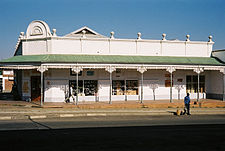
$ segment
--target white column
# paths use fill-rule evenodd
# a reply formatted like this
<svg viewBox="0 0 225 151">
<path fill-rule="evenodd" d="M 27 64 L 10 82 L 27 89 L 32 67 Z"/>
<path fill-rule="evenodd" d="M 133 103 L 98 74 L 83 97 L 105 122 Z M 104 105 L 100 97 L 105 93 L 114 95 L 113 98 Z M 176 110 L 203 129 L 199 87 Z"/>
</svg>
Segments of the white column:
<svg viewBox="0 0 225 151">
<path fill-rule="evenodd" d="M 140 100 L 142 104 L 143 102 L 143 74 L 146 70 L 147 71 L 146 67 L 145 67 L 141 66 L 143 67 L 139 67 L 138 66 L 137 71 L 141 73 L 141 99 Z"/>
<path fill-rule="evenodd" d="M 109 104 L 112 104 L 112 74 L 114 70 L 115 72 L 116 68 L 115 67 L 109 66 L 105 68 L 106 71 L 110 73 L 110 86 L 109 99 Z"/>
<path fill-rule="evenodd" d="M 171 66 L 167 68 L 166 71 L 168 71 L 170 74 L 170 103 L 172 103 L 173 102 L 172 95 L 173 79 L 172 75 L 173 77 L 172 73 L 177 70 L 173 67 Z"/>
<path fill-rule="evenodd" d="M 74 68 L 73 66 L 71 70 L 76 73 L 76 102 L 75 103 L 77 106 L 78 102 L 78 90 L 79 92 L 78 85 L 78 80 L 79 82 L 78 76 L 79 72 L 83 70 L 82 67 L 78 66 L 75 66 Z"/>
<path fill-rule="evenodd" d="M 198 77 L 198 82 L 197 95 L 197 103 L 199 100 L 199 87 L 200 89 L 199 85 L 199 81 L 200 73 L 204 71 L 204 69 L 199 67 L 197 68 L 196 69 L 195 67 L 194 72 L 196 72 Z"/>
<path fill-rule="evenodd" d="M 38 70 L 41 74 L 41 96 L 40 105 L 42 106 L 44 101 L 43 94 L 44 93 L 43 88 L 44 78 L 43 77 L 43 73 L 49 69 L 45 66 L 42 66 L 41 64 L 41 66 L 37 68 L 37 72 Z"/>
</svg>

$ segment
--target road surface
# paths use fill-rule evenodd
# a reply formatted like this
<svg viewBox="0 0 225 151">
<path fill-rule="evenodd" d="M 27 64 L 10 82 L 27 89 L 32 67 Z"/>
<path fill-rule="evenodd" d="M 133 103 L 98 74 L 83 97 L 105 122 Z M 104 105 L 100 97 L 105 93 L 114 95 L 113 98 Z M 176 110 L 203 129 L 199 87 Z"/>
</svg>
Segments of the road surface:
<svg viewBox="0 0 225 151">
<path fill-rule="evenodd" d="M 141 151 L 145 150 L 152 151 L 162 151 L 166 150 L 171 151 L 187 150 L 192 151 L 196 150 L 201 151 L 225 151 L 225 115 L 219 115 L 203 116 L 138 116 L 130 117 L 132 116 L 120 117 L 89 117 L 54 119 L 25 120 L 7 121 L 0 121 L 0 150 L 30 150 L 34 151 L 39 150 L 65 150 L 78 151 L 76 150 L 87 151 L 100 150 L 104 151 L 108 150 L 113 151 L 119 150 L 124 151 L 129 151 L 136 150 Z"/>
</svg>

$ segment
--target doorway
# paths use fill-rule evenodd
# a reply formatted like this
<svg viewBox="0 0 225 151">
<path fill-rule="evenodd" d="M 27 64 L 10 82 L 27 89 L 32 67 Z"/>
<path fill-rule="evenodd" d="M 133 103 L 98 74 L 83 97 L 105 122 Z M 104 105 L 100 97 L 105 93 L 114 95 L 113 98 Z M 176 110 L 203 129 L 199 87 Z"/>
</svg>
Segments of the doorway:
<svg viewBox="0 0 225 151">
<path fill-rule="evenodd" d="M 31 101 L 40 101 L 41 97 L 41 83 L 40 76 L 32 76 L 31 79 Z"/>
</svg>

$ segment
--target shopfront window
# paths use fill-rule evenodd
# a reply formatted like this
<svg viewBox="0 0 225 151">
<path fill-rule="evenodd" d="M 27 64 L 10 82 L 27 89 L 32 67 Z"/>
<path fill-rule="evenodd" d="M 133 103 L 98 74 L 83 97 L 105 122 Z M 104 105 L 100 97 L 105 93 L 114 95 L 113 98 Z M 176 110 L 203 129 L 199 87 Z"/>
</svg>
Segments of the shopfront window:
<svg viewBox="0 0 225 151">
<path fill-rule="evenodd" d="M 125 85 L 125 81 L 123 80 L 113 80 L 112 83 L 112 95 L 124 95 Z"/>
<path fill-rule="evenodd" d="M 79 80 L 78 83 L 78 96 L 82 96 L 84 94 L 86 96 L 95 96 L 97 93 L 97 82 L 98 84 L 97 80 Z M 76 84 L 76 80 L 71 80 L 69 81 L 70 89 L 70 94 L 74 94 L 72 95 L 76 96 L 76 90 L 77 86 Z"/>
<path fill-rule="evenodd" d="M 186 76 L 186 89 L 187 93 L 197 93 L 198 89 L 198 76 L 196 75 L 190 75 Z M 203 75 L 202 74 L 199 78 L 199 92 L 201 93 L 205 92 L 205 76 Z"/>
<path fill-rule="evenodd" d="M 69 83 L 70 90 L 70 94 L 73 94 L 75 97 L 77 94 L 76 92 L 77 88 L 77 81 L 75 80 L 70 80 Z M 83 80 L 79 80 L 78 82 L 78 96 L 81 96 L 83 92 Z"/>
<path fill-rule="evenodd" d="M 112 95 L 138 95 L 138 80 L 113 80 L 112 83 Z"/>
<path fill-rule="evenodd" d="M 97 93 L 97 80 L 84 80 L 84 92 L 85 96 L 95 96 Z"/>
<path fill-rule="evenodd" d="M 138 80 L 126 80 L 126 95 L 138 95 Z"/>
</svg>

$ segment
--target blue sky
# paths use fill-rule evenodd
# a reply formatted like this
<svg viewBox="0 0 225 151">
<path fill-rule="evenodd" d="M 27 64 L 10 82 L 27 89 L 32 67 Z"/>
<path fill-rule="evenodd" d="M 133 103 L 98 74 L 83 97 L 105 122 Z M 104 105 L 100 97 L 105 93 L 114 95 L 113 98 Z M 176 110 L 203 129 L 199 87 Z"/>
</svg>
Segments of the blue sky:
<svg viewBox="0 0 225 151">
<path fill-rule="evenodd" d="M 219 49 L 225 49 L 225 0 L 0 0 L 0 59 L 11 57 L 13 55 L 15 46 L 20 32 L 25 32 L 29 23 L 34 20 L 43 20 L 49 25 L 51 29 L 56 28 L 57 30 L 57 35 L 61 36 L 71 32 L 83 26 L 87 26 L 104 35 L 108 36 L 111 31 L 115 31 L 115 37 L 120 38 L 137 38 L 137 32 L 142 32 L 142 39 L 161 39 L 162 32 L 167 34 L 167 39 L 174 39 L 185 40 L 186 33 L 191 35 L 190 40 L 207 41 L 209 35 L 213 35 L 213 41 L 215 41 L 214 50 Z"/>
</svg>

